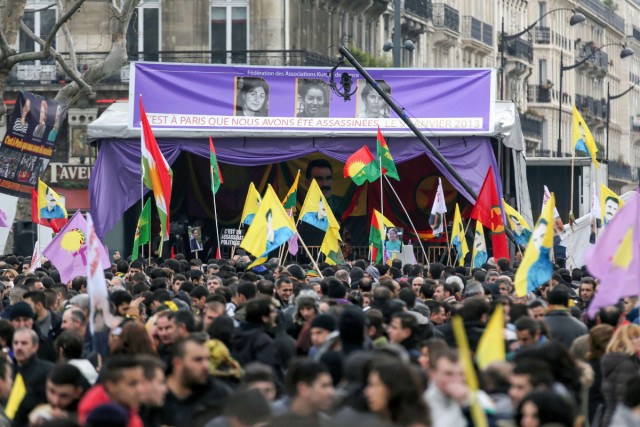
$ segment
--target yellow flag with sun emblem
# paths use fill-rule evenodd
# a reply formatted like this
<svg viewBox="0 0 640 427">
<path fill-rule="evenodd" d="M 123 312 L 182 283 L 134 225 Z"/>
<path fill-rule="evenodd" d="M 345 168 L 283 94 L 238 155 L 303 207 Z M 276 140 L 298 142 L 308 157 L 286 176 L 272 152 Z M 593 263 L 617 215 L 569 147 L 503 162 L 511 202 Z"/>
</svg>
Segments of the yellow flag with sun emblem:
<svg viewBox="0 0 640 427">
<path fill-rule="evenodd" d="M 43 251 L 43 255 L 57 268 L 60 274 L 60 279 L 62 283 L 66 283 L 78 276 L 86 276 L 87 262 L 87 242 L 88 224 L 81 212 L 77 211 L 69 221 Z M 103 266 L 110 266 L 111 264 L 108 253 L 105 247 L 99 241 L 101 249 L 101 261 Z"/>
</svg>

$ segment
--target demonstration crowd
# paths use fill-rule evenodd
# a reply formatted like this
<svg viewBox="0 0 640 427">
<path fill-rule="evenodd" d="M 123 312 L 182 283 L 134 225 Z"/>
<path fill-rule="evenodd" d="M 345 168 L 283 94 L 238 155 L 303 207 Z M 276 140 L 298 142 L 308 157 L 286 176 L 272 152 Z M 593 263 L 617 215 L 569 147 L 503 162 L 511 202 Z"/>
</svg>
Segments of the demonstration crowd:
<svg viewBox="0 0 640 427">
<path fill-rule="evenodd" d="M 111 307 L 117 321 L 107 330 L 91 333 L 90 303 L 85 276 L 64 284 L 49 261 L 30 273 L 30 260 L 12 256 L 0 258 L 0 273 L 3 310 L 0 314 L 0 399 L 3 403 L 0 426 L 214 427 L 267 426 L 373 426 L 450 427 L 478 425 L 485 416 L 489 426 L 640 426 L 640 317 L 635 297 L 602 309 L 593 320 L 584 314 L 598 286 L 585 270 L 557 269 L 550 282 L 522 299 L 514 296 L 514 272 L 507 259 L 490 260 L 482 268 L 448 267 L 435 262 L 428 265 L 370 265 L 361 259 L 345 266 L 278 265 L 277 258 L 250 270 L 247 256 L 203 262 L 178 256 L 174 259 L 135 260 L 116 259 L 106 276 Z M 456 315 L 462 318 L 471 352 L 475 352 L 489 318 L 500 304 L 504 314 L 505 359 L 478 370 L 479 391 L 464 378 L 463 363 L 470 355 L 458 353 L 452 320 Z M 472 408 L 481 408 L 481 418 Z"/>
</svg>

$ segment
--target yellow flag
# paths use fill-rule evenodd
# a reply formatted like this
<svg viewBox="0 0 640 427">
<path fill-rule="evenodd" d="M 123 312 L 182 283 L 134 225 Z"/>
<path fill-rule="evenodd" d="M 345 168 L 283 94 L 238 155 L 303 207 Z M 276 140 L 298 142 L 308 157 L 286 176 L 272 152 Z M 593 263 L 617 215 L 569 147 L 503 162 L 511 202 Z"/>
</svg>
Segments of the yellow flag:
<svg viewBox="0 0 640 427">
<path fill-rule="evenodd" d="M 256 213 L 257 212 L 261 202 L 261 198 L 253 182 L 251 182 L 249 188 L 245 202 L 241 218 L 241 222 L 250 226 Z"/>
<path fill-rule="evenodd" d="M 311 183 L 299 215 L 299 220 L 307 223 L 326 232 L 328 228 L 333 228 L 339 230 L 340 226 L 332 212 L 326 199 L 315 179 Z"/>
<path fill-rule="evenodd" d="M 13 420 L 18 409 L 20 405 L 26 394 L 26 387 L 21 373 L 18 373 L 15 378 L 5 409 L 5 414 L 9 419 Z"/>
<path fill-rule="evenodd" d="M 464 229 L 458 204 L 456 202 L 454 218 L 452 227 L 451 240 L 451 245 L 454 246 L 458 254 L 458 261 L 460 266 L 464 266 L 464 261 L 466 256 L 469 251 L 468 245 L 464 233 Z"/>
<path fill-rule="evenodd" d="M 580 113 L 574 104 L 573 108 L 572 131 L 573 149 L 583 151 L 588 153 L 596 167 L 599 168 L 599 163 L 596 157 L 598 150 L 594 139 L 591 132 Z"/>
<path fill-rule="evenodd" d="M 270 252 L 276 249 L 289 240 L 295 232 L 295 227 L 292 220 L 287 214 L 271 185 L 269 185 L 251 224 L 240 245 L 244 249 L 258 258 L 266 258 Z M 254 263 L 251 265 L 259 265 Z"/>
<path fill-rule="evenodd" d="M 608 223 L 618 211 L 618 210 L 624 206 L 622 199 L 611 190 L 603 184 L 601 184 L 600 202 L 601 208 L 601 213 L 603 221 L 603 227 L 605 227 Z"/>
<path fill-rule="evenodd" d="M 515 284 L 516 294 L 520 297 L 524 296 L 550 280 L 553 273 L 553 265 L 550 260 L 554 234 L 553 226 L 554 222 L 555 197 L 552 192 L 550 199 L 544 206 L 542 213 L 533 230 L 530 242 L 527 247 L 520 265 L 516 273 L 515 280 Z"/>
<path fill-rule="evenodd" d="M 452 320 L 452 327 L 461 363 L 462 363 L 468 388 L 471 390 L 471 415 L 474 427 L 488 427 L 488 420 L 485 412 L 478 402 L 477 395 L 479 388 L 479 382 L 473 364 L 471 357 L 471 353 L 466 334 L 462 318 L 457 314 Z"/>
<path fill-rule="evenodd" d="M 504 333 L 504 309 L 502 304 L 497 304 L 495 309 L 482 335 L 477 348 L 475 356 L 479 369 L 484 370 L 491 362 L 504 361 L 506 356 Z"/>
<path fill-rule="evenodd" d="M 326 256 L 325 260 L 328 264 L 333 265 L 340 263 L 344 263 L 344 259 L 341 251 L 340 244 L 341 238 L 338 230 L 330 227 L 327 231 L 323 240 L 320 250 Z"/>
<path fill-rule="evenodd" d="M 37 206 L 38 212 L 38 218 L 47 219 L 57 219 L 68 218 L 67 212 L 63 204 L 62 199 L 56 192 L 39 179 L 38 180 L 38 192 L 37 190 L 38 200 Z"/>
</svg>

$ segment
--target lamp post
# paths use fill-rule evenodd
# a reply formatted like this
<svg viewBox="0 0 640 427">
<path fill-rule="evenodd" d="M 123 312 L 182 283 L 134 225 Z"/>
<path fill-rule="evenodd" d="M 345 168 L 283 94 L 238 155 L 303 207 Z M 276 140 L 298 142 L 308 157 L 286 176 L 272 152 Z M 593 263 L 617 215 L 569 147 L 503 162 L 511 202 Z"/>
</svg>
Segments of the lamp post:
<svg viewBox="0 0 640 427">
<path fill-rule="evenodd" d="M 411 52 L 415 49 L 415 44 L 410 40 L 406 40 L 404 44 L 402 44 L 401 24 L 401 0 L 394 0 L 394 26 L 393 41 L 386 41 L 383 46 L 383 51 L 387 52 L 393 49 L 393 65 L 396 69 L 401 67 L 401 49 L 403 48 Z"/>
<path fill-rule="evenodd" d="M 609 135 L 610 113 L 610 104 L 611 100 L 615 100 L 622 97 L 628 93 L 637 86 L 635 83 L 623 92 L 619 94 L 615 95 L 610 95 L 610 85 L 608 82 L 607 87 L 607 92 L 606 109 L 607 107 L 606 116 L 606 133 L 605 158 L 608 163 L 609 139 Z"/>
<path fill-rule="evenodd" d="M 560 68 L 559 99 L 558 114 L 558 135 L 556 156 L 561 158 L 562 154 L 562 105 L 563 101 L 562 97 L 563 83 L 563 75 L 564 71 L 568 71 L 574 69 L 594 57 L 596 53 L 606 47 L 614 45 L 622 46 L 622 50 L 620 53 L 620 58 L 623 59 L 634 54 L 632 49 L 621 43 L 613 42 L 615 43 L 609 43 L 595 49 L 587 56 L 580 61 L 566 67 L 563 62 L 563 56 L 561 53 Z M 607 115 L 609 114 L 608 107 L 607 109 Z M 607 119 L 607 127 L 608 125 L 608 117 Z M 625 95 L 623 93 L 619 96 Z M 608 137 L 608 130 L 607 132 L 607 139 Z"/>
<path fill-rule="evenodd" d="M 543 18 L 552 13 L 559 11 L 571 11 L 573 14 L 570 19 L 570 27 L 585 21 L 585 16 L 577 12 L 573 9 L 567 8 L 557 8 L 547 12 L 538 18 L 538 19 L 523 30 L 515 34 L 509 35 L 506 34 L 504 28 L 504 16 L 502 17 L 501 26 L 500 49 L 500 72 L 501 76 L 500 89 L 501 92 L 500 99 L 504 99 L 504 77 L 505 61 L 504 54 L 506 46 L 505 47 L 505 42 L 516 39 L 533 29 Z"/>
</svg>

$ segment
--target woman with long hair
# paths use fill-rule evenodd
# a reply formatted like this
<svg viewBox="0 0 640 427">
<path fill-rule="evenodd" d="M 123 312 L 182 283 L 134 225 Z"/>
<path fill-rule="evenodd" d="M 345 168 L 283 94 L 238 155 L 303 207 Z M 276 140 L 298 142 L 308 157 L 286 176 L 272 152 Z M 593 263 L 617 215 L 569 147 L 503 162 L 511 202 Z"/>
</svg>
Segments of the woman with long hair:
<svg viewBox="0 0 640 427">
<path fill-rule="evenodd" d="M 526 396 L 522 401 L 517 409 L 516 418 L 517 426 L 522 427 L 538 427 L 550 425 L 566 427 L 574 427 L 575 413 L 572 402 L 551 391 L 534 391 Z"/>
<path fill-rule="evenodd" d="M 602 425 L 608 426 L 618 403 L 622 401 L 625 381 L 629 374 L 640 370 L 640 359 L 638 356 L 640 353 L 640 325 L 628 324 L 619 327 L 614 334 L 606 348 L 605 353 L 601 360 L 602 382 L 602 392 L 604 396 L 605 408 Z"/>
<path fill-rule="evenodd" d="M 427 427 L 431 425 L 428 407 L 422 398 L 422 390 L 416 375 L 410 367 L 395 360 L 385 360 L 374 363 L 368 377 L 368 383 L 364 392 L 370 410 L 375 413 L 383 420 L 396 426 L 405 427 Z"/>
<path fill-rule="evenodd" d="M 243 78 L 241 88 L 239 89 L 236 110 L 236 116 L 244 116 L 267 117 L 269 109 L 269 87 L 265 80 L 258 78 Z"/>
</svg>

